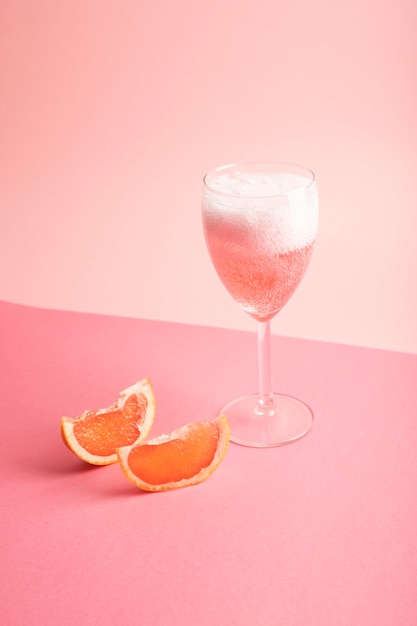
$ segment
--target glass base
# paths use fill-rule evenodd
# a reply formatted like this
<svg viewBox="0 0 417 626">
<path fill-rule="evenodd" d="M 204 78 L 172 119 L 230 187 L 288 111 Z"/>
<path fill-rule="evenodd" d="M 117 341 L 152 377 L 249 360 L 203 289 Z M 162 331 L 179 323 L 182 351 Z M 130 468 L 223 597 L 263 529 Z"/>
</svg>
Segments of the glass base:
<svg viewBox="0 0 417 626">
<path fill-rule="evenodd" d="M 260 409 L 259 396 L 255 394 L 243 397 L 226 404 L 220 412 L 225 415 L 229 423 L 230 429 L 230 440 L 237 444 L 254 447 L 271 447 L 283 445 L 293 442 L 307 434 L 312 427 L 314 416 L 309 406 L 294 397 L 282 394 L 273 394 L 273 408 L 269 410 Z"/>
</svg>

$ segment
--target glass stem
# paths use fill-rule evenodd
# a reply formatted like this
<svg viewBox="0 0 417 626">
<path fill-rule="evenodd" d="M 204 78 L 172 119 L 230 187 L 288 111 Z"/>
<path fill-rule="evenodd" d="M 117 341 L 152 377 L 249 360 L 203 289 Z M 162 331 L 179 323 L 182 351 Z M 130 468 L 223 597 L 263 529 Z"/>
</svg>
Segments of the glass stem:
<svg viewBox="0 0 417 626">
<path fill-rule="evenodd" d="M 258 321 L 258 357 L 259 379 L 259 397 L 257 411 L 263 414 L 267 413 L 274 414 L 274 405 L 272 384 L 271 363 L 271 351 L 270 328 L 270 321 L 264 322 Z"/>
</svg>

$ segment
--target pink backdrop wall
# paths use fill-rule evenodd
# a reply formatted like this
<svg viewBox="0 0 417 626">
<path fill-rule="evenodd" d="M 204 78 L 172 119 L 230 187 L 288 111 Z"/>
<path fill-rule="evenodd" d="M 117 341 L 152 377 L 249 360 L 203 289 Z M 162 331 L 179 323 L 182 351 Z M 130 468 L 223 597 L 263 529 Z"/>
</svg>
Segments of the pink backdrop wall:
<svg viewBox="0 0 417 626">
<path fill-rule="evenodd" d="M 205 250 L 200 221 L 201 177 L 208 169 L 234 160 L 275 159 L 300 162 L 316 170 L 321 201 L 321 230 L 312 264 L 297 294 L 272 324 L 276 333 L 413 352 L 417 352 L 417 282 L 416 209 L 417 119 L 416 44 L 417 4 L 412 0 L 360 1 L 256 0 L 141 0 L 106 1 L 100 0 L 2 0 L 0 7 L 1 86 L 0 111 L 0 298 L 28 304 L 254 330 L 254 322 L 237 308 L 218 281 Z"/>
</svg>

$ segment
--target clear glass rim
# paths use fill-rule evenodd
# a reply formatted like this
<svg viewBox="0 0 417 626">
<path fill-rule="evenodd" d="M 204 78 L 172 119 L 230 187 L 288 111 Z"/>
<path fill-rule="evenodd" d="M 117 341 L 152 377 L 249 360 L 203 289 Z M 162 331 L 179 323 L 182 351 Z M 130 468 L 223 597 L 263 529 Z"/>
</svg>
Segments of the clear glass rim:
<svg viewBox="0 0 417 626">
<path fill-rule="evenodd" d="M 203 183 L 205 188 L 212 193 L 221 196 L 231 198 L 240 198 L 249 197 L 252 199 L 263 199 L 284 196 L 290 191 L 283 191 L 272 194 L 244 196 L 244 194 L 228 193 L 220 191 L 209 184 L 208 179 L 215 174 L 221 173 L 226 170 L 234 168 L 255 166 L 262 167 L 274 167 L 276 171 L 286 172 L 284 170 L 298 170 L 298 173 L 306 175 L 307 179 L 306 183 L 298 186 L 291 190 L 292 191 L 307 189 L 313 185 L 315 181 L 315 173 L 309 168 L 294 162 L 278 161 L 239 161 L 216 167 L 207 172 L 203 178 Z"/>
</svg>

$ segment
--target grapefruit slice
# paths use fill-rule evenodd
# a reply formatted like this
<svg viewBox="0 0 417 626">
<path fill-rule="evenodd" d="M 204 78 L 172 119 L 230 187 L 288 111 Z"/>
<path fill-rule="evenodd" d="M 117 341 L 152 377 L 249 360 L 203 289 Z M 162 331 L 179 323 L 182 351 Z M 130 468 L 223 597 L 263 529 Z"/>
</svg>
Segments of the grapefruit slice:
<svg viewBox="0 0 417 626">
<path fill-rule="evenodd" d="M 155 402 L 154 395 L 150 380 L 146 378 L 129 387 L 120 393 L 117 401 L 109 407 L 95 411 L 89 410 L 85 411 L 75 419 L 63 417 L 61 421 L 61 433 L 65 444 L 81 459 L 93 465 L 108 465 L 117 461 L 116 449 L 122 446 L 129 446 L 143 441 L 151 429 L 155 415 Z"/>
<path fill-rule="evenodd" d="M 138 444 L 122 447 L 117 450 L 118 459 L 124 474 L 131 482 L 142 490 L 151 491 L 165 491 L 195 485 L 202 482 L 211 475 L 224 459 L 228 448 L 230 434 L 228 422 L 224 416 L 220 416 L 210 422 L 200 421 L 182 426 L 169 434 L 165 434 Z"/>
</svg>

